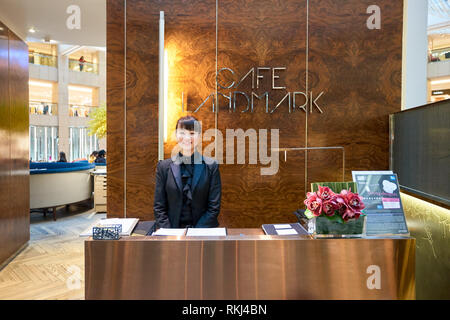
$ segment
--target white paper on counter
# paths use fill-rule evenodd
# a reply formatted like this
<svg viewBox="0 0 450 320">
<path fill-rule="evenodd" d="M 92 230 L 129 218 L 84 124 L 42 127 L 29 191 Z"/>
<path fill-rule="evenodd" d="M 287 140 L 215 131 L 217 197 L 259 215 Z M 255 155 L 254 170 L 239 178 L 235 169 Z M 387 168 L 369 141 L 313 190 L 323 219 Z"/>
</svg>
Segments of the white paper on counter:
<svg viewBox="0 0 450 320">
<path fill-rule="evenodd" d="M 187 228 L 161 228 L 156 231 L 152 233 L 152 236 L 181 236 L 185 235 L 186 229 Z"/>
<path fill-rule="evenodd" d="M 275 224 L 273 225 L 275 229 L 290 229 L 292 228 L 290 224 Z"/>
<path fill-rule="evenodd" d="M 294 235 L 298 234 L 296 230 L 294 229 L 279 229 L 281 230 L 276 230 L 277 234 L 280 235 Z"/>
<path fill-rule="evenodd" d="M 186 236 L 226 236 L 226 228 L 188 228 Z"/>
</svg>

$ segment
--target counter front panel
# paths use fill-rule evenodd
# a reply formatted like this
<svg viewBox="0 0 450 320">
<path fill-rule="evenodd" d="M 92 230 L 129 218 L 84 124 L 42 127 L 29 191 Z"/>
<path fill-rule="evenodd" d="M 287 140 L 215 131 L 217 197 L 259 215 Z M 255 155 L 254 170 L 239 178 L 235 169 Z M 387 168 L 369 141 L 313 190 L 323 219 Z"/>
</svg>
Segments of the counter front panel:
<svg viewBox="0 0 450 320">
<path fill-rule="evenodd" d="M 306 236 L 275 236 L 257 235 L 262 232 L 257 229 L 231 229 L 227 237 L 129 237 L 114 241 L 101 241 L 89 240 L 85 241 L 86 299 L 264 299 L 415 299 L 415 238 L 353 239 L 312 239 Z"/>
</svg>

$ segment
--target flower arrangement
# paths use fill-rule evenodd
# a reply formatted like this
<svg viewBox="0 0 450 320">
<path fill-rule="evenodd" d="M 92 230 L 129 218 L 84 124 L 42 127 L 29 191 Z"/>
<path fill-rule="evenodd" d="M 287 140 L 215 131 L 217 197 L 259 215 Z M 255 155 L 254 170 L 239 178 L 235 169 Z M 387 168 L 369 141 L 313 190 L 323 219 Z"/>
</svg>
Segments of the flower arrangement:
<svg viewBox="0 0 450 320">
<path fill-rule="evenodd" d="M 365 216 L 362 211 L 365 207 L 361 197 L 356 193 L 352 193 L 350 188 L 347 190 L 341 190 L 341 192 L 337 194 L 332 191 L 329 187 L 323 187 L 319 186 L 317 192 L 308 192 L 307 198 L 304 202 L 307 208 L 305 215 L 310 219 L 314 217 L 324 216 L 330 219 L 341 223 L 345 223 L 352 219 L 356 220 L 361 216 Z"/>
</svg>

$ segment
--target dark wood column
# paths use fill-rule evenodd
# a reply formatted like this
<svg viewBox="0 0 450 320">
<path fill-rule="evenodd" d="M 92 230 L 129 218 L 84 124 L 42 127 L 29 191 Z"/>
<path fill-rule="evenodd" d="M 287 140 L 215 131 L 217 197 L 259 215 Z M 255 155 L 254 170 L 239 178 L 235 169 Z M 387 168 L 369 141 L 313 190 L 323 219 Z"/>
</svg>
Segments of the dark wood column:
<svg viewBox="0 0 450 320">
<path fill-rule="evenodd" d="M 28 87 L 28 46 L 4 25 L 0 21 L 0 202 L 1 206 L 0 213 L 0 265 L 6 261 L 29 240 L 30 235 L 29 222 L 29 138 Z"/>
</svg>

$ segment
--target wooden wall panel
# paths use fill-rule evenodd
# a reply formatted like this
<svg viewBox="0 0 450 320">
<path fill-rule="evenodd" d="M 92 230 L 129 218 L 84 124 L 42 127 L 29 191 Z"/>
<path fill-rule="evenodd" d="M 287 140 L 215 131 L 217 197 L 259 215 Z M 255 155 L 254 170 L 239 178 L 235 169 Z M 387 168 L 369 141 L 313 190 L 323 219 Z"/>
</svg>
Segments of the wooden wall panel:
<svg viewBox="0 0 450 320">
<path fill-rule="evenodd" d="M 156 11 L 165 10 L 165 45 L 168 60 L 168 100 L 166 104 L 169 108 L 168 117 L 168 136 L 164 146 L 165 158 L 169 158 L 174 150 L 178 150 L 174 133 L 175 133 L 176 121 L 182 116 L 192 114 L 200 120 L 204 131 L 215 128 L 216 115 L 212 107 L 215 100 L 212 96 L 195 114 L 193 113 L 211 94 L 215 94 L 216 44 L 215 11 L 216 7 L 215 0 L 193 0 L 189 1 L 173 1 L 162 6 L 155 1 L 153 7 Z M 211 142 L 205 141 L 204 146 Z M 159 55 L 156 51 L 156 60 Z M 158 85 L 155 90 L 157 94 Z M 184 107 L 182 103 L 183 96 Z"/>
<path fill-rule="evenodd" d="M 203 123 L 204 129 L 216 128 L 226 137 L 226 129 L 261 129 L 279 129 L 279 148 L 344 146 L 346 153 L 346 179 L 351 179 L 351 170 L 386 169 L 388 156 L 388 114 L 400 110 L 402 23 L 402 2 L 380 1 L 382 29 L 369 31 L 366 26 L 368 1 L 295 0 L 285 1 L 221 1 L 208 0 L 198 1 L 160 1 L 128 0 L 127 5 L 126 170 L 127 216 L 153 220 L 153 197 L 158 148 L 158 33 L 159 10 L 164 10 L 166 22 L 165 36 L 169 62 L 169 89 L 168 140 L 165 144 L 165 158 L 169 157 L 175 142 L 171 136 L 178 117 L 190 112 L 181 112 L 181 92 L 188 110 L 192 112 L 215 90 L 216 62 L 218 69 L 225 67 L 233 69 L 236 73 L 234 80 L 238 80 L 253 67 L 287 67 L 280 74 L 279 85 L 286 85 L 286 90 L 272 90 L 268 73 L 255 93 L 269 92 L 269 110 L 273 109 L 287 92 L 312 92 L 313 100 L 324 90 L 318 104 L 325 112 L 320 115 L 315 107 L 309 115 L 298 109 L 290 113 L 286 102 L 267 115 L 261 102 L 257 103 L 253 113 L 242 113 L 244 100 L 240 96 L 235 113 L 228 110 L 226 98 L 219 96 L 219 108 L 212 112 L 209 100 L 196 115 Z M 288 152 L 287 162 L 280 153 L 279 172 L 272 176 L 260 176 L 260 164 L 248 164 L 221 164 L 223 194 L 220 224 L 227 227 L 259 227 L 262 223 L 295 221 L 292 212 L 303 206 L 302 202 L 312 180 L 340 180 L 342 176 L 342 153 L 338 150 Z M 124 162 L 110 162 L 112 154 L 121 154 L 123 161 L 124 141 L 123 114 L 123 101 L 116 103 L 123 93 L 119 94 L 123 70 L 119 68 L 117 59 L 108 59 L 108 79 L 108 98 L 112 98 L 118 109 L 108 109 L 109 172 L 124 172 Z M 115 41 L 112 47 L 108 44 L 108 56 L 125 52 L 123 24 L 123 0 L 108 1 L 108 38 Z M 108 188 L 108 208 L 123 207 L 123 188 Z M 232 90 L 218 89 L 219 93 L 229 95 L 230 91 L 241 91 L 251 95 L 251 83 L 247 81 Z M 114 174 L 117 184 L 123 186 L 124 176 Z M 221 74 L 221 81 L 230 80 L 229 76 Z"/>
<path fill-rule="evenodd" d="M 108 164 L 107 187 L 107 213 L 108 217 L 124 217 L 124 159 L 125 155 L 124 142 L 125 127 L 124 123 L 125 115 L 125 55 L 124 4 L 124 0 L 117 1 L 107 1 L 107 103 L 107 136 Z"/>
<path fill-rule="evenodd" d="M 254 129 L 259 137 L 261 129 L 268 129 L 268 147 L 272 147 L 270 129 L 279 129 L 279 147 L 305 147 L 305 113 L 298 111 L 290 113 L 287 101 L 278 107 L 274 112 L 270 113 L 287 92 L 305 91 L 306 47 L 306 1 L 245 1 L 220 1 L 218 9 L 218 68 L 228 67 L 236 73 L 235 81 L 239 81 L 252 67 L 287 67 L 286 71 L 279 71 L 280 79 L 277 86 L 286 86 L 286 90 L 273 90 L 270 71 L 262 71 L 263 78 L 258 88 L 252 89 L 251 81 L 247 80 L 230 91 L 242 91 L 250 96 L 254 92 L 259 95 L 269 92 L 269 113 L 266 112 L 264 103 L 256 103 L 254 112 L 241 113 L 245 106 L 245 99 L 238 99 L 235 113 L 221 107 L 219 112 L 218 129 L 225 135 L 226 129 Z M 277 174 L 261 176 L 260 169 L 266 165 L 250 165 L 246 154 L 246 164 L 237 164 L 237 147 L 235 142 L 234 164 L 225 164 L 221 166 L 223 198 L 221 212 L 221 223 L 228 227 L 257 227 L 264 223 L 295 221 L 295 216 L 290 214 L 297 209 L 299 200 L 304 194 L 304 157 L 301 153 L 290 156 L 290 161 L 281 165 Z M 230 90 L 223 89 L 218 91 L 229 95 Z M 250 145 L 246 142 L 246 151 Z"/>
<path fill-rule="evenodd" d="M 310 88 L 315 98 L 322 90 L 324 93 L 318 102 L 324 113 L 319 115 L 316 108 L 308 117 L 308 145 L 312 147 L 333 146 L 346 147 L 346 180 L 351 181 L 351 170 L 387 170 L 389 165 L 389 115 L 401 110 L 401 74 L 403 10 L 403 1 L 377 1 L 381 11 L 381 29 L 369 30 L 366 23 L 369 16 L 366 12 L 368 7 L 374 4 L 371 0 L 355 1 L 309 0 L 309 57 Z M 328 175 L 333 176 L 333 156 L 318 162 L 308 158 L 308 183 L 313 182 L 314 177 L 328 171 Z"/>
<path fill-rule="evenodd" d="M 29 221 L 29 128 L 28 95 L 28 46 L 4 25 L 0 23 L 0 200 L 3 206 L 0 215 L 0 264 L 4 262 L 27 242 L 30 236 Z"/>
<path fill-rule="evenodd" d="M 127 2 L 127 92 L 126 121 L 127 125 L 126 140 L 126 198 L 127 216 L 148 219 L 153 219 L 153 202 L 156 164 L 158 160 L 158 88 L 159 74 L 158 70 L 159 40 L 159 11 L 165 11 L 165 36 L 169 62 L 169 87 L 168 138 L 165 148 L 165 158 L 169 157 L 175 141 L 172 135 L 177 119 L 183 115 L 181 101 L 182 91 L 185 95 L 185 110 L 196 109 L 210 93 L 214 93 L 215 87 L 214 77 L 215 73 L 215 1 L 175 1 L 168 3 L 153 1 L 132 0 Z M 205 107 L 196 114 L 202 122 L 205 129 L 214 128 L 214 114 Z"/>
<path fill-rule="evenodd" d="M 0 214 L 0 243 L 7 245 L 0 246 L 0 264 L 4 262 L 13 252 L 8 238 L 11 233 L 11 224 L 10 220 L 11 206 L 10 197 L 11 191 L 11 151 L 10 147 L 11 143 L 10 132 L 10 114 L 9 91 L 9 41 L 8 30 L 5 25 L 0 23 L 0 203 L 2 203 L 2 210 Z"/>
<path fill-rule="evenodd" d="M 19 247 L 27 242 L 30 238 L 30 225 L 29 162 L 29 91 L 28 48 L 27 44 L 10 31 L 9 34 L 9 80 L 10 108 L 11 142 L 11 196 L 10 201 L 12 206 L 11 211 L 13 224 L 9 241 L 13 240 L 16 247 Z"/>
<path fill-rule="evenodd" d="M 159 12 L 153 11 L 152 15 L 150 1 L 127 1 L 127 97 L 127 118 L 126 149 L 127 157 L 126 172 L 127 216 L 140 217 L 138 218 L 150 217 L 152 212 L 153 187 L 154 181 L 150 177 L 154 176 L 154 172 L 158 158 L 158 44 Z"/>
</svg>

